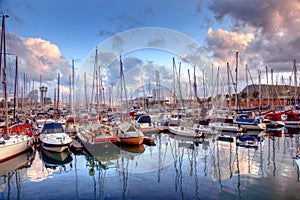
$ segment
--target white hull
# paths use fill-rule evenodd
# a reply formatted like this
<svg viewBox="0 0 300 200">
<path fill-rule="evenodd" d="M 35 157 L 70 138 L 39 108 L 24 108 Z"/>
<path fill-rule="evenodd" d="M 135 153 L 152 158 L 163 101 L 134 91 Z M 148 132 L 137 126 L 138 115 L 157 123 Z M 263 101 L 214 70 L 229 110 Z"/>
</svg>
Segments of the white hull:
<svg viewBox="0 0 300 200">
<path fill-rule="evenodd" d="M 212 122 L 214 123 L 209 123 L 209 127 L 213 130 L 224 132 L 231 132 L 235 133 L 238 132 L 242 132 L 243 130 L 244 129 L 235 125 L 230 125 L 225 123 L 217 122 Z"/>
<path fill-rule="evenodd" d="M 28 150 L 10 159 L 0 163 L 0 176 L 2 176 L 19 168 L 23 166 L 26 166 L 30 164 L 30 161 L 33 157 L 33 153 Z"/>
<path fill-rule="evenodd" d="M 70 146 L 72 142 L 72 139 L 65 133 L 55 133 L 49 134 L 49 133 L 47 134 L 40 134 L 39 138 L 42 144 L 42 146 L 45 150 L 57 152 L 61 152 L 67 150 Z"/>
<path fill-rule="evenodd" d="M 262 131 L 266 130 L 266 125 L 265 123 L 255 124 L 243 122 L 234 122 L 239 125 L 243 128 L 247 130 L 245 131 L 252 130 Z"/>
<path fill-rule="evenodd" d="M 200 129 L 199 131 L 196 129 L 189 128 L 182 126 L 170 126 L 169 129 L 170 132 L 176 135 L 188 137 L 201 137 L 203 132 L 207 133 L 208 131 L 209 133 L 208 129 L 202 132 L 201 131 Z"/>
<path fill-rule="evenodd" d="M 5 140 L 5 142 L 4 144 L 0 144 L 0 162 L 1 162 L 12 157 L 21 153 L 27 150 L 32 146 L 33 140 L 32 138 L 26 135 L 12 135 L 9 140 Z"/>
</svg>

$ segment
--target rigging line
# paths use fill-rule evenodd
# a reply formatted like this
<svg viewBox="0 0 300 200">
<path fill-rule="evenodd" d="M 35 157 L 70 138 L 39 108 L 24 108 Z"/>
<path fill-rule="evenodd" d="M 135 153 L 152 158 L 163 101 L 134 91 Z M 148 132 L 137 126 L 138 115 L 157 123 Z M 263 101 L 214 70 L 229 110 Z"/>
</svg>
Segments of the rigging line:
<svg viewBox="0 0 300 200">
<path fill-rule="evenodd" d="M 230 68 L 229 71 L 232 83 L 234 87 L 235 91 L 236 93 L 237 91 L 237 85 L 234 80 L 233 76 L 232 71 Z"/>
<path fill-rule="evenodd" d="M 252 85 L 254 85 L 254 82 L 248 67 L 245 69 L 247 70 L 246 74 L 248 71 L 248 75 L 249 74 Z"/>
</svg>

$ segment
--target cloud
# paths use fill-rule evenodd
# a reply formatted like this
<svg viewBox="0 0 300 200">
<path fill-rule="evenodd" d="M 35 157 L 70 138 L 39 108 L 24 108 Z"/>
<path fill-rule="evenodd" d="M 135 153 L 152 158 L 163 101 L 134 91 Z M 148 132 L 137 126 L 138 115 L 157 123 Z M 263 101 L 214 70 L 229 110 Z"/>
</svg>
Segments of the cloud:
<svg viewBox="0 0 300 200">
<path fill-rule="evenodd" d="M 206 41 L 215 58 L 219 60 L 223 59 L 232 54 L 235 49 L 242 50 L 243 61 L 256 69 L 264 68 L 267 65 L 276 72 L 283 72 L 290 69 L 294 59 L 300 60 L 298 52 L 300 51 L 299 39 L 300 25 L 299 27 L 300 17 L 300 0 L 275 1 L 263 0 L 250 0 L 246 2 L 242 0 L 234 0 L 236 1 L 226 0 L 222 1 L 212 0 L 209 9 L 214 13 L 216 20 L 224 25 L 228 22 L 228 17 L 234 26 L 228 27 L 227 31 L 219 29 L 215 33 L 209 28 Z"/>
<path fill-rule="evenodd" d="M 299 26 L 295 26 L 300 22 L 300 1 L 296 0 L 277 1 L 261 0 L 250 0 L 246 3 L 242 0 L 237 0 L 233 2 L 231 0 L 219 1 L 213 0 L 211 5 L 209 7 L 215 14 L 216 19 L 222 20 L 226 16 L 230 16 L 231 18 L 237 25 L 255 27 L 253 28 L 261 29 L 262 32 L 271 36 L 280 32 L 283 33 L 289 33 L 293 34 L 294 30 L 299 30 Z"/>
<path fill-rule="evenodd" d="M 207 36 L 206 41 L 208 45 L 210 50 L 215 53 L 214 54 L 213 56 L 214 58 L 224 62 L 228 61 L 228 57 L 233 57 L 231 56 L 235 54 L 236 50 L 241 51 L 242 51 L 246 50 L 249 45 L 253 40 L 254 39 L 254 35 L 250 33 L 234 32 L 230 32 L 220 29 L 214 32 L 211 27 L 207 32 Z"/>
<path fill-rule="evenodd" d="M 121 32 L 126 30 L 143 26 L 144 23 L 136 18 L 138 17 L 133 17 L 125 15 L 120 15 L 109 19 L 110 22 L 115 24 L 117 33 L 118 32 Z"/>
<path fill-rule="evenodd" d="M 164 46 L 165 39 L 161 37 L 160 38 L 156 38 L 148 42 L 147 46 L 152 47 L 160 47 Z"/>
<path fill-rule="evenodd" d="M 112 38 L 112 50 L 114 50 L 120 53 L 123 52 L 123 48 L 124 42 L 122 38 L 123 37 L 121 37 L 118 35 L 114 35 Z"/>
<path fill-rule="evenodd" d="M 100 37 L 101 36 L 109 37 L 114 35 L 116 33 L 112 31 L 102 30 L 100 30 L 99 33 Z"/>
<path fill-rule="evenodd" d="M 10 46 L 8 47 L 8 51 L 19 57 L 20 62 L 19 67 L 19 72 L 22 73 L 28 74 L 30 79 L 37 80 L 42 76 L 44 83 L 49 83 L 57 79 L 57 74 L 60 73 L 61 75 L 61 83 L 64 84 L 68 82 L 69 76 L 71 73 L 71 71 L 67 61 L 63 58 L 59 49 L 56 45 L 48 41 L 44 40 L 40 38 L 21 38 L 13 34 L 7 34 Z"/>
</svg>

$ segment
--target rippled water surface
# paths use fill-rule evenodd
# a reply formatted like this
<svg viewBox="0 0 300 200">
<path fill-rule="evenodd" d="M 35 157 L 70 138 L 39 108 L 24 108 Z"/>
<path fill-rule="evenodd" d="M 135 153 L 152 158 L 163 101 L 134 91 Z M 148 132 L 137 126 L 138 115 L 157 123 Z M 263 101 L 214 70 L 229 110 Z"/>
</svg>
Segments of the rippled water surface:
<svg viewBox="0 0 300 200">
<path fill-rule="evenodd" d="M 151 136 L 155 139 L 155 146 L 142 145 L 134 147 L 111 144 L 104 144 L 98 147 L 101 151 L 96 155 L 92 156 L 85 153 L 73 153 L 55 154 L 41 150 L 37 147 L 31 152 L 27 152 L 13 159 L 0 164 L 1 177 L 0 182 L 0 199 L 300 199 L 300 190 L 299 170 L 293 159 L 299 145 L 299 134 L 284 134 L 276 132 L 267 135 L 257 149 L 237 147 L 235 142 L 220 141 L 213 136 L 197 142 L 187 138 L 181 138 L 165 133 Z"/>
</svg>

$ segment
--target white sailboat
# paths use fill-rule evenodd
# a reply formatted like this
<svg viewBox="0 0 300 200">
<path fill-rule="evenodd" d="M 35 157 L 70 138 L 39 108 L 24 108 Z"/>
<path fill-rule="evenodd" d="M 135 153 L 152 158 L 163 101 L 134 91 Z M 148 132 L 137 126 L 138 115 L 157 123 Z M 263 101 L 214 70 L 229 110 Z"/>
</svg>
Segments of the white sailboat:
<svg viewBox="0 0 300 200">
<path fill-rule="evenodd" d="M 144 137 L 144 133 L 140 130 L 136 128 L 132 122 L 129 122 L 128 119 L 127 120 L 127 121 L 124 121 L 119 124 L 118 125 L 117 135 L 120 139 L 121 143 L 132 145 L 139 145 L 143 143 Z M 121 106 L 122 104 L 122 93 L 123 85 L 121 84 L 124 84 L 124 89 L 125 87 L 126 88 L 125 84 L 125 81 L 123 71 L 123 66 L 122 61 L 120 56 L 120 71 L 121 91 Z M 127 111 L 127 115 L 129 112 L 127 98 L 126 89 L 125 88 L 125 94 Z M 127 116 L 127 117 L 128 118 L 128 114 Z M 121 120 L 122 122 L 122 117 Z"/>
<path fill-rule="evenodd" d="M 5 119 L 6 133 L 2 133 L 2 135 L 0 138 L 0 162 L 2 162 L 17 155 L 18 155 L 27 150 L 31 147 L 33 142 L 33 138 L 27 134 L 26 133 L 28 132 L 16 132 L 10 133 L 10 129 L 11 130 L 8 126 L 8 117 L 7 113 L 8 109 L 8 105 L 7 100 L 8 102 L 7 90 L 6 69 L 6 58 L 5 25 L 5 19 L 9 17 L 6 15 L 2 15 L 2 26 L 1 41 L 0 62 L 0 70 L 3 69 L 2 77 L 3 79 L 2 83 L 3 83 L 4 92 L 5 98 L 4 96 L 5 106 L 6 115 Z M 3 63 L 3 68 L 2 65 L 2 61 Z M 3 59 L 2 57 L 3 54 Z"/>
</svg>

